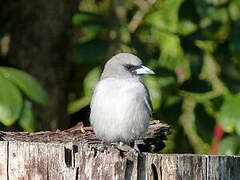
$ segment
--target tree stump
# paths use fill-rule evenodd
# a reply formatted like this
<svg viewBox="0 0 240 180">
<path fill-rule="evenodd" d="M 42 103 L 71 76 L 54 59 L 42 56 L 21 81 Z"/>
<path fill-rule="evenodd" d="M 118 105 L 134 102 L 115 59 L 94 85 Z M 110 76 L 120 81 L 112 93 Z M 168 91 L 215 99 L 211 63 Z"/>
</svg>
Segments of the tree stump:
<svg viewBox="0 0 240 180">
<path fill-rule="evenodd" d="M 240 180 L 240 156 L 222 156 L 204 155 L 182 154 L 160 154 L 144 152 L 140 154 L 132 151 L 123 153 L 113 146 L 109 145 L 107 150 L 103 152 L 97 151 L 96 148 L 101 143 L 95 137 L 91 130 L 86 128 L 79 127 L 71 129 L 65 131 L 29 133 L 23 132 L 0 132 L 0 180 L 91 180 L 143 180 L 147 179 L 152 180 L 176 180 L 180 179 L 187 180 Z"/>
</svg>

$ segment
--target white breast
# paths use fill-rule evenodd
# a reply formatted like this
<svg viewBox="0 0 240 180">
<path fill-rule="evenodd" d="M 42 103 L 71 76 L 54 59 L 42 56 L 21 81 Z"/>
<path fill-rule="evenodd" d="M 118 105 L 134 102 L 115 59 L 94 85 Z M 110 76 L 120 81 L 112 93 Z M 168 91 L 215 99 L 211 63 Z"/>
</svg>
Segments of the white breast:
<svg viewBox="0 0 240 180">
<path fill-rule="evenodd" d="M 150 115 L 145 102 L 147 94 L 145 88 L 142 83 L 136 80 L 121 80 L 112 78 L 108 78 L 99 82 L 96 87 L 92 98 L 90 120 L 96 134 L 98 138 L 108 142 L 115 142 L 117 141 L 130 142 L 142 136 L 146 132 L 149 122 Z"/>
</svg>

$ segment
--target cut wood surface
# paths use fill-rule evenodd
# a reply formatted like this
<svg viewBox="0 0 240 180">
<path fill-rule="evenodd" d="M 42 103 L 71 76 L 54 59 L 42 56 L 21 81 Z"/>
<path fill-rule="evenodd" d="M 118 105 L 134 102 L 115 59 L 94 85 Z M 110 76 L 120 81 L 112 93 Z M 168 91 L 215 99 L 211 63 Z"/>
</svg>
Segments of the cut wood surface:
<svg viewBox="0 0 240 180">
<path fill-rule="evenodd" d="M 95 150 L 101 143 L 95 137 L 90 129 L 79 126 L 78 127 L 64 131 L 31 133 L 19 132 L 0 132 L 0 180 L 86 180 L 90 179 L 95 180 L 109 180 L 114 179 L 125 180 L 146 180 L 144 179 L 160 180 L 240 180 L 240 156 L 223 156 L 203 155 L 181 154 L 157 154 L 144 152 L 139 154 L 133 151 L 122 153 L 113 146 L 109 145 L 107 150 L 103 152 Z"/>
</svg>

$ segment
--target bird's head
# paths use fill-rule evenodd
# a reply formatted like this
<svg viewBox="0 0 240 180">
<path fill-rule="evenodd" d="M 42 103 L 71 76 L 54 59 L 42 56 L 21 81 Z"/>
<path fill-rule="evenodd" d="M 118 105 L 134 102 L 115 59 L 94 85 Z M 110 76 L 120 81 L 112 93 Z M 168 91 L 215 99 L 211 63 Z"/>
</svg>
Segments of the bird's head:
<svg viewBox="0 0 240 180">
<path fill-rule="evenodd" d="M 142 60 L 137 57 L 137 56 L 127 53 L 119 53 L 111 58 L 105 65 L 102 75 L 101 79 L 110 78 L 122 78 L 120 79 L 127 78 L 138 78 L 142 76 L 142 75 L 151 74 L 155 74 L 152 70 L 142 65 Z"/>
</svg>

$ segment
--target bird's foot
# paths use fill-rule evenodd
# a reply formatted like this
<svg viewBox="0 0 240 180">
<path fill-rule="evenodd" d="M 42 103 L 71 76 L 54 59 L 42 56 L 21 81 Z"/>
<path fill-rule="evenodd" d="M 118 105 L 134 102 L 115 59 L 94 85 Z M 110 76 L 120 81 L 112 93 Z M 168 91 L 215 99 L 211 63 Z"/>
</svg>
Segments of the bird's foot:
<svg viewBox="0 0 240 180">
<path fill-rule="evenodd" d="M 118 142 L 120 143 L 112 143 L 112 145 L 114 145 L 119 151 L 126 152 L 130 151 L 132 149 L 130 145 L 129 147 L 129 145 L 122 142 Z"/>
<path fill-rule="evenodd" d="M 97 151 L 103 152 L 107 150 L 107 146 L 103 144 L 97 147 Z"/>
<path fill-rule="evenodd" d="M 131 145 L 121 142 L 117 143 L 112 143 L 119 151 L 126 152 L 131 152 L 140 153 L 140 151 L 138 147 L 137 143 L 134 143 L 134 147 L 131 146 Z"/>
<path fill-rule="evenodd" d="M 133 150 L 138 153 L 140 153 L 139 147 L 138 146 L 137 141 L 134 141 L 134 145 Z"/>
<path fill-rule="evenodd" d="M 103 142 L 97 146 L 94 147 L 95 151 L 103 152 L 107 150 L 108 149 L 107 145 Z"/>
</svg>

